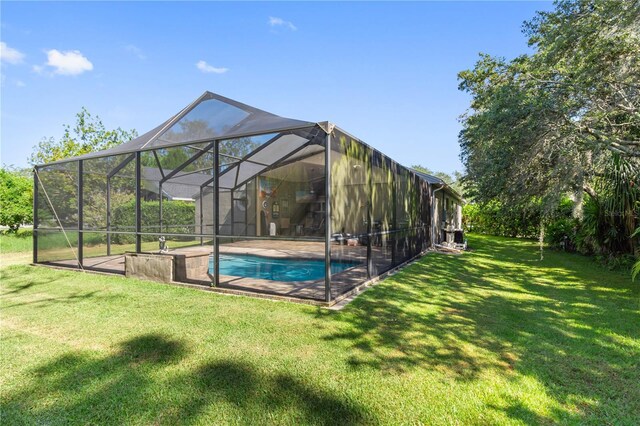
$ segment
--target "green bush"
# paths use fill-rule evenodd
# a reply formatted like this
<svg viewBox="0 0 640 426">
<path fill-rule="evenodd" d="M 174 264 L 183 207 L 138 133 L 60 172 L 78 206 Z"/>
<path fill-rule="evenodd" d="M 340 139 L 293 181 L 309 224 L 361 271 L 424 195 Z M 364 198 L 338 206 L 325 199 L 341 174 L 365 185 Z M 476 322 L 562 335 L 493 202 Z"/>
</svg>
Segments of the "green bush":
<svg viewBox="0 0 640 426">
<path fill-rule="evenodd" d="M 577 251 L 583 254 L 600 254 L 602 251 L 601 238 L 601 233 L 599 230 L 601 226 L 601 209 L 599 203 L 590 198 L 585 201 L 583 208 L 583 218 L 577 228 L 574 238 L 574 244 Z"/>
<path fill-rule="evenodd" d="M 107 239 L 105 234 L 89 233 L 84 233 L 83 238 L 83 244 L 86 246 L 96 246 L 105 244 Z"/>
<path fill-rule="evenodd" d="M 31 224 L 33 219 L 33 181 L 21 172 L 3 167 L 0 170 L 0 225 L 7 226 L 13 232 L 17 231 L 22 224 Z"/>
<path fill-rule="evenodd" d="M 578 223 L 576 220 L 569 217 L 560 217 L 560 218 L 553 220 L 546 225 L 545 232 L 545 240 L 551 247 L 563 249 L 569 251 L 575 251 L 575 240 Z"/>
<path fill-rule="evenodd" d="M 629 246 L 638 247 L 638 235 L 630 236 L 626 229 L 625 217 L 618 212 L 612 212 L 607 210 L 606 205 L 606 199 L 602 201 L 589 198 L 585 201 L 583 212 L 583 218 L 578 227 L 575 237 L 575 245 L 578 252 L 585 254 L 593 254 L 599 256 L 604 259 L 633 253 Z M 612 262 L 606 261 L 607 265 Z"/>
<path fill-rule="evenodd" d="M 545 221 L 545 241 L 550 247 L 570 251 L 576 251 L 576 246 L 575 241 L 577 231 L 580 225 L 579 221 L 573 217 L 574 202 L 565 196 L 560 202 L 557 207 Z"/>
<path fill-rule="evenodd" d="M 163 213 L 163 233 L 187 234 L 183 239 L 192 239 L 191 234 L 195 233 L 195 204 L 190 202 L 165 200 L 162 205 Z M 112 223 L 115 224 L 112 228 L 113 231 L 125 231 L 134 232 L 135 228 L 136 207 L 134 199 L 113 209 Z M 160 204 L 159 201 L 143 201 L 141 204 L 141 213 L 142 231 L 148 233 L 155 233 L 160 234 L 159 221 Z M 116 244 L 131 244 L 135 242 L 135 235 L 115 234 L 112 237 L 112 242 Z M 158 236 L 143 236 L 141 241 L 156 241 Z M 175 240 L 180 240 L 181 238 L 172 237 Z"/>
<path fill-rule="evenodd" d="M 484 204 L 468 203 L 463 208 L 463 225 L 466 231 L 492 235 L 512 237 L 535 238 L 539 233 L 540 215 L 539 210 L 534 208 L 512 207 L 507 207 L 500 202 L 495 200 Z"/>
</svg>

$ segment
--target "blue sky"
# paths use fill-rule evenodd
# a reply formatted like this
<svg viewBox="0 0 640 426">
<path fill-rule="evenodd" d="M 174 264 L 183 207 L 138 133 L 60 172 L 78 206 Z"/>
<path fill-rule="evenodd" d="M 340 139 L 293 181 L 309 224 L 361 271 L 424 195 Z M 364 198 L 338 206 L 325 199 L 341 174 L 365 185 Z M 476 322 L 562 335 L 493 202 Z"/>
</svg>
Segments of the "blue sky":
<svg viewBox="0 0 640 426">
<path fill-rule="evenodd" d="M 520 25 L 537 11 L 552 9 L 550 2 L 315 3 L 155 3 L 147 2 L 125 3 L 24 3 L 2 2 L 1 27 L 2 56 L 1 127 L 1 163 L 25 166 L 33 146 L 45 136 L 61 137 L 63 123 L 73 124 L 75 114 L 84 106 L 94 115 L 99 115 L 108 128 L 122 127 L 144 133 L 167 119 L 207 90 L 286 117 L 312 121 L 330 120 L 404 165 L 420 164 L 439 171 L 462 170 L 457 139 L 460 128 L 458 118 L 468 107 L 469 97 L 457 90 L 457 72 L 472 67 L 480 52 L 511 58 L 528 50 Z"/>
</svg>

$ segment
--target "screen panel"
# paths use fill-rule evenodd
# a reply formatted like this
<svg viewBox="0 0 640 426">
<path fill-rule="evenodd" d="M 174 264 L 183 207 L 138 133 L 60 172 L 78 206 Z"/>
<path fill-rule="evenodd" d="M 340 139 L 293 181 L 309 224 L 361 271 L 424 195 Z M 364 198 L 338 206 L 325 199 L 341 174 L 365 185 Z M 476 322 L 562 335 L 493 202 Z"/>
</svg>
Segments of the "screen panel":
<svg viewBox="0 0 640 426">
<path fill-rule="evenodd" d="M 367 280 L 367 255 L 370 238 L 370 226 L 369 222 L 370 206 L 371 150 L 363 144 L 336 130 L 332 138 L 331 151 L 331 218 L 332 222 L 331 253 L 332 276 L 331 280 L 332 294 L 341 294 L 356 285 Z M 335 268 L 333 266 L 350 265 L 349 269 Z"/>
</svg>

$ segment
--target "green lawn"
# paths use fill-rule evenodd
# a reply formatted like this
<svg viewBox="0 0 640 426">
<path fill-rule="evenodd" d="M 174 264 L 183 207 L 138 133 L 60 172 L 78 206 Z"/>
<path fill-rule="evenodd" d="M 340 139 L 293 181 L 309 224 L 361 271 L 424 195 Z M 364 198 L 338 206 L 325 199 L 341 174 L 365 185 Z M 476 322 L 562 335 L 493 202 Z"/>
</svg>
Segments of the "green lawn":
<svg viewBox="0 0 640 426">
<path fill-rule="evenodd" d="M 9 265 L 30 263 L 32 260 L 32 252 L 33 246 L 31 229 L 19 229 L 16 234 L 5 231 L 0 231 L 0 267 Z"/>
<path fill-rule="evenodd" d="M 15 233 L 11 233 L 7 231 L 0 231 L 0 252 L 5 253 L 14 253 L 31 252 L 33 247 L 32 238 L 32 229 L 20 229 Z"/>
<path fill-rule="evenodd" d="M 626 274 L 606 271 L 584 256 L 547 252 L 541 263 L 534 242 L 475 236 L 470 236 L 472 251 L 460 256 L 431 254 L 371 289 L 339 312 L 304 305 L 223 295 L 149 282 L 15 265 L 2 270 L 2 328 L 0 388 L 2 424 L 220 424 L 382 424 L 528 424 L 551 423 L 638 425 L 640 413 L 640 285 L 631 283 Z"/>
</svg>

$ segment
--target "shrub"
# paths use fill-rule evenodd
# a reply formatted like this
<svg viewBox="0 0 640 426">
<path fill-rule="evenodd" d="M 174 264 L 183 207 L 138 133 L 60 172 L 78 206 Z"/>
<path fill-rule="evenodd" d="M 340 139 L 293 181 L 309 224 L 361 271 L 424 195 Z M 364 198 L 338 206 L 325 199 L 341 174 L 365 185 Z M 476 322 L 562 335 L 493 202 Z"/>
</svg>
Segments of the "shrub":
<svg viewBox="0 0 640 426">
<path fill-rule="evenodd" d="M 569 251 L 575 251 L 575 237 L 578 224 L 576 220 L 569 217 L 560 217 L 560 218 L 553 220 L 546 225 L 545 234 L 545 240 L 551 247 L 563 249 Z"/>
<path fill-rule="evenodd" d="M 463 206 L 463 224 L 465 230 L 484 234 L 513 237 L 535 238 L 539 232 L 540 215 L 538 210 L 534 208 L 525 208 L 518 206 L 512 206 L 508 207 L 496 200 L 481 204 L 470 203 Z"/>
<path fill-rule="evenodd" d="M 0 225 L 7 226 L 13 232 L 17 231 L 22 224 L 28 224 L 32 223 L 33 217 L 33 181 L 23 174 L 15 170 L 7 169 L 3 167 L 0 171 Z"/>
<path fill-rule="evenodd" d="M 167 200 L 162 203 L 163 215 L 163 233 L 169 233 L 186 234 L 185 239 L 192 239 L 191 234 L 195 233 L 195 204 L 190 202 L 182 201 L 173 201 Z M 134 232 L 135 226 L 136 209 L 135 200 L 131 200 L 126 203 L 116 207 L 113 210 L 112 231 L 125 231 Z M 141 204 L 141 213 L 142 231 L 148 233 L 154 233 L 161 234 L 159 227 L 159 219 L 160 205 L 159 201 L 143 201 Z M 131 234 L 114 234 L 111 241 L 116 244 L 131 244 L 135 242 L 135 235 Z M 159 236 L 143 236 L 142 241 L 156 241 Z M 181 239 L 175 237 L 171 239 Z"/>
</svg>

